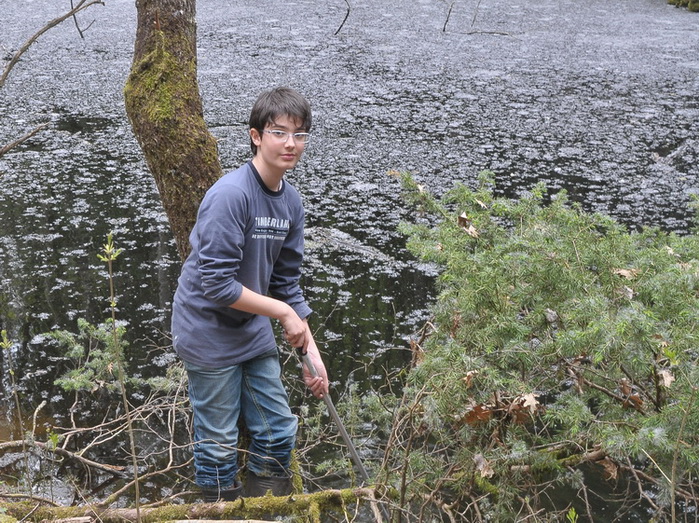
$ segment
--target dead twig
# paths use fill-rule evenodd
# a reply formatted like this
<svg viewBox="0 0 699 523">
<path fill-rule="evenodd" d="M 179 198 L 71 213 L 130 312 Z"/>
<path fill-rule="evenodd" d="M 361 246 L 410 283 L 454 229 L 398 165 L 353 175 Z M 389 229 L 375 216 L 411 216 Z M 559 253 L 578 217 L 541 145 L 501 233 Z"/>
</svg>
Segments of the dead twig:
<svg viewBox="0 0 699 523">
<path fill-rule="evenodd" d="M 76 453 L 74 453 L 59 447 L 55 448 L 40 441 L 22 440 L 8 441 L 0 443 L 0 451 L 4 451 L 15 448 L 33 447 L 64 457 L 74 460 L 87 466 L 113 474 L 123 476 L 123 467 L 114 466 L 93 461 L 83 457 Z"/>
<path fill-rule="evenodd" d="M 85 31 L 91 27 L 91 26 L 94 22 L 94 19 L 83 31 L 80 27 L 77 18 L 76 13 L 74 13 L 72 17 L 77 31 L 82 40 L 83 38 L 84 40 L 84 31 Z M 75 9 L 74 5 L 73 0 L 71 0 L 71 9 Z"/>
<path fill-rule="evenodd" d="M 0 89 L 4 86 L 5 82 L 11 71 L 21 57 L 45 32 L 58 25 L 67 19 L 72 17 L 77 13 L 93 5 L 97 4 L 104 5 L 103 0 L 80 0 L 77 5 L 68 12 L 50 21 L 42 28 L 28 39 L 12 57 L 4 69 L 0 79 Z"/>
<path fill-rule="evenodd" d="M 342 22 L 338 28 L 335 32 L 334 35 L 336 35 L 340 32 L 348 18 L 350 14 L 351 7 L 349 1 L 345 0 L 345 2 L 347 6 L 347 10 L 344 18 Z"/>
<path fill-rule="evenodd" d="M 28 133 L 16 140 L 6 145 L 0 149 L 0 157 L 1 157 L 8 152 L 18 146 L 44 129 L 50 124 L 48 122 L 38 126 Z"/>
<path fill-rule="evenodd" d="M 453 8 L 455 2 L 452 2 L 449 6 L 447 14 L 443 27 L 443 32 L 446 32 L 447 26 L 449 22 L 450 18 Z"/>
<path fill-rule="evenodd" d="M 578 371 L 576 366 L 570 364 L 568 371 L 573 378 L 581 385 L 585 385 L 602 393 L 613 399 L 615 399 L 625 407 L 632 408 L 641 414 L 647 415 L 639 401 L 634 401 L 632 396 L 625 397 L 614 392 L 586 378 Z"/>
<path fill-rule="evenodd" d="M 481 3 L 481 0 L 479 0 L 475 8 L 474 13 L 471 24 L 471 26 L 472 28 L 475 24 L 478 13 L 479 8 Z"/>
</svg>

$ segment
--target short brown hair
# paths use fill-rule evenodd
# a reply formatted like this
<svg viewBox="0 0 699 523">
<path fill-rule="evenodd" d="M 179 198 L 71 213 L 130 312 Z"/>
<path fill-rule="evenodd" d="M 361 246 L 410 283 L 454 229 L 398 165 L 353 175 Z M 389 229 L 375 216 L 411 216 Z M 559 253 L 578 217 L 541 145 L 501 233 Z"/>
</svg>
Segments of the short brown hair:
<svg viewBox="0 0 699 523">
<path fill-rule="evenodd" d="M 310 104 L 301 94 L 290 88 L 282 87 L 261 93 L 252 108 L 249 120 L 249 128 L 257 130 L 261 135 L 267 125 L 275 122 L 277 118 L 285 116 L 302 122 L 301 128 L 307 132 L 311 131 L 312 118 Z M 254 156 L 257 152 L 257 147 L 251 139 L 251 149 Z"/>
</svg>

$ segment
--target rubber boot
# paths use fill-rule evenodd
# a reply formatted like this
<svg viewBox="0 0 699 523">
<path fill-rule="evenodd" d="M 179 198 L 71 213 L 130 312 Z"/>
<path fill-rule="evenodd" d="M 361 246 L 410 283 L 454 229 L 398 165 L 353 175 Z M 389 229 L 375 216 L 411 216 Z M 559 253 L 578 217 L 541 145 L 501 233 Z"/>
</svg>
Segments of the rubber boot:
<svg viewBox="0 0 699 523">
<path fill-rule="evenodd" d="M 293 490 L 293 486 L 291 477 L 262 477 L 258 476 L 251 471 L 248 472 L 243 493 L 243 497 L 260 497 L 266 495 L 268 491 L 274 496 L 285 496 L 291 494 Z"/>
<path fill-rule="evenodd" d="M 241 496 L 243 488 L 240 482 L 236 481 L 233 486 L 223 490 L 215 489 L 202 489 L 201 491 L 204 502 L 211 503 L 221 501 L 228 502 L 236 500 L 237 498 Z"/>
</svg>

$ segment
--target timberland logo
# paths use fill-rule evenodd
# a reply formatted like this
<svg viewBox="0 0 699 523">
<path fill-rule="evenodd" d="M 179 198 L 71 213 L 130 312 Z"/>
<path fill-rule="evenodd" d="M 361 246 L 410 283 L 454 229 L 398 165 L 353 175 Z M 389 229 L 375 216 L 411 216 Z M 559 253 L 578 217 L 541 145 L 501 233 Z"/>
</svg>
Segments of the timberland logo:
<svg viewBox="0 0 699 523">
<path fill-rule="evenodd" d="M 277 218 L 265 216 L 259 216 L 255 218 L 255 229 L 252 235 L 252 239 L 261 240 L 284 240 L 286 237 L 289 230 L 290 222 L 288 219 Z"/>
</svg>

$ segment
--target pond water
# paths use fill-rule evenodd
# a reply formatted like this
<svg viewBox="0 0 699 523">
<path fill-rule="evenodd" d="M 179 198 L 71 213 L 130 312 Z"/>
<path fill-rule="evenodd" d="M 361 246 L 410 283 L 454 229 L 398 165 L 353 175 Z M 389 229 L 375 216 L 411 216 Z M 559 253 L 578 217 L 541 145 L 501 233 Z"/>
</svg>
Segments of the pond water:
<svg viewBox="0 0 699 523">
<path fill-rule="evenodd" d="M 307 210 L 310 243 L 304 282 L 316 315 L 313 323 L 337 388 L 351 380 L 366 388 L 381 383 L 385 371 L 408 363 L 407 339 L 428 319 L 436 269 L 417 263 L 406 251 L 396 225 L 412 217 L 389 170 L 410 171 L 427 188 L 439 194 L 459 182 L 473 185 L 480 170 L 493 170 L 499 193 L 515 197 L 542 180 L 553 190 L 564 189 L 586 209 L 606 212 L 632 227 L 651 225 L 684 234 L 693 225 L 687 202 L 697 191 L 699 164 L 699 15 L 653 0 L 629 2 L 536 0 L 524 2 L 361 0 L 345 1 L 250 2 L 210 0 L 198 6 L 199 77 L 207 121 L 218 140 L 224 169 L 232 169 L 250 157 L 245 122 L 258 92 L 280 84 L 297 88 L 310 99 L 315 115 L 312 144 L 289 179 L 301 191 Z M 136 16 L 133 0 L 109 0 L 78 15 L 85 39 L 67 22 L 44 34 L 14 69 L 0 95 L 0 145 L 8 143 L 40 123 L 52 122 L 48 129 L 0 159 L 0 327 L 15 341 L 10 356 L 26 413 L 47 399 L 47 422 L 61 424 L 66 414 L 64 399 L 52 382 L 66 368 L 41 335 L 52 328 L 72 328 L 80 316 L 97 323 L 107 316 L 106 268 L 95 257 L 110 230 L 124 252 L 116 266 L 119 317 L 128 324 L 132 373 L 157 374 L 173 359 L 166 348 L 170 305 L 180 263 L 155 189 L 124 112 L 122 90 L 130 66 Z M 67 7 L 53 2 L 0 0 L 0 66 L 39 28 Z M 19 437 L 12 404 L 8 356 L 3 354 L 0 440 Z"/>
</svg>

